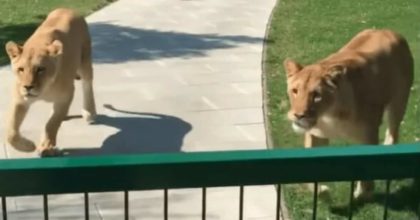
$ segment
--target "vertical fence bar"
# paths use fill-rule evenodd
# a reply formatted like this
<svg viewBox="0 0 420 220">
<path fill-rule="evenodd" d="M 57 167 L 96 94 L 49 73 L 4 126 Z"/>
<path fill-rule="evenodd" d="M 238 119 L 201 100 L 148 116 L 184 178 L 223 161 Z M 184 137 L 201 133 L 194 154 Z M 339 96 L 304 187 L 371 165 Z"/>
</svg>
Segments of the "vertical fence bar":
<svg viewBox="0 0 420 220">
<path fill-rule="evenodd" d="M 48 195 L 44 194 L 43 197 L 43 202 L 44 218 L 46 220 L 50 219 L 49 218 L 48 202 Z"/>
<path fill-rule="evenodd" d="M 204 188 L 206 187 L 202 188 L 202 220 L 206 220 L 206 188 Z"/>
<path fill-rule="evenodd" d="M 239 220 L 243 220 L 243 208 L 244 192 L 244 186 L 240 186 L 240 193 L 239 197 L 240 195 L 239 201 L 240 199 L 239 204 Z"/>
<path fill-rule="evenodd" d="M 314 183 L 313 200 L 313 210 L 312 215 L 313 213 L 312 218 L 314 220 L 316 220 L 317 214 L 318 193 L 318 182 L 316 182 Z"/>
<path fill-rule="evenodd" d="M 353 194 L 355 187 L 355 181 L 351 181 L 350 186 L 350 195 L 349 202 L 348 219 L 351 220 L 352 220 L 354 204 L 354 198 Z"/>
<path fill-rule="evenodd" d="M 417 216 L 420 216 L 420 204 L 419 202 L 417 209 Z"/>
<path fill-rule="evenodd" d="M 168 220 L 168 189 L 164 189 L 164 220 Z"/>
<path fill-rule="evenodd" d="M 2 212 L 3 220 L 7 220 L 7 210 L 6 201 L 6 197 L 4 196 L 1 197 L 2 203 Z"/>
<path fill-rule="evenodd" d="M 386 188 L 384 204 L 384 212 L 383 219 L 386 220 L 388 215 L 388 210 L 389 196 L 390 192 L 391 180 L 386 180 Z"/>
<path fill-rule="evenodd" d="M 416 190 L 420 189 L 420 178 L 414 178 L 413 183 L 414 189 L 418 189 Z M 420 202 L 418 199 L 417 202 L 417 213 L 416 213 L 419 218 L 420 218 Z"/>
<path fill-rule="evenodd" d="M 87 192 L 85 192 L 84 195 L 84 208 L 85 216 L 85 220 L 89 220 L 90 216 L 89 215 L 89 196 Z"/>
<path fill-rule="evenodd" d="M 127 220 L 129 219 L 129 194 L 127 190 L 125 190 L 124 193 L 124 219 Z"/>
<path fill-rule="evenodd" d="M 281 184 L 278 184 L 276 188 L 277 188 L 277 195 L 276 198 L 277 196 L 276 200 L 277 198 L 276 205 L 276 220 L 280 220 L 281 203 Z"/>
</svg>

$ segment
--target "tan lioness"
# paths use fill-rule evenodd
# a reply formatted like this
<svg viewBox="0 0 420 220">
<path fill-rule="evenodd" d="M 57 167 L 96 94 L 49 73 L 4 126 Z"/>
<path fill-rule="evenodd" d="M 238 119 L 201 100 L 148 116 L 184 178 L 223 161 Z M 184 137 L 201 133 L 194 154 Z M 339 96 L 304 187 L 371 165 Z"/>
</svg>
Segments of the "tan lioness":
<svg viewBox="0 0 420 220">
<path fill-rule="evenodd" d="M 92 121 L 96 113 L 92 84 L 93 74 L 91 56 L 91 43 L 87 25 L 84 18 L 69 9 L 56 9 L 50 13 L 46 19 L 26 42 L 21 46 L 11 41 L 6 44 L 5 48 L 10 58 L 13 71 L 16 76 L 16 80 L 13 91 L 13 100 L 8 119 L 7 140 L 12 146 L 20 150 L 31 151 L 37 149 L 41 155 L 53 155 L 57 153 L 55 149 L 57 133 L 62 122 L 68 114 L 68 110 L 73 98 L 74 90 L 74 80 L 81 77 L 84 100 L 82 114 L 87 121 Z M 19 129 L 31 104 L 38 100 L 42 100 L 53 103 L 53 110 L 44 130 L 40 145 L 36 148 L 34 143 L 21 135 Z"/>
<path fill-rule="evenodd" d="M 289 59 L 284 60 L 284 65 L 287 75 L 287 89 L 291 107 L 287 117 L 292 121 L 292 126 L 295 131 L 305 133 L 305 147 L 312 147 L 318 145 L 328 145 L 328 138 L 342 138 L 362 144 L 379 144 L 378 132 L 384 113 L 387 113 L 388 128 L 386 132 L 385 144 L 394 144 L 398 142 L 399 127 L 404 115 L 413 79 L 413 59 L 407 42 L 401 35 L 389 30 L 364 30 L 338 51 L 314 64 L 303 66 Z M 358 182 L 354 197 L 366 198 L 370 197 L 374 187 L 373 181 Z"/>
</svg>

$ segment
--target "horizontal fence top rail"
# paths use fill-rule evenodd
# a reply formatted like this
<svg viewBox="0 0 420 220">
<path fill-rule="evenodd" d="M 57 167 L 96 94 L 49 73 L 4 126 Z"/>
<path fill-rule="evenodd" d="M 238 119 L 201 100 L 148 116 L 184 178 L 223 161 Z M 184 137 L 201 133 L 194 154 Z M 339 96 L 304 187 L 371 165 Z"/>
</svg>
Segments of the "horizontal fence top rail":
<svg viewBox="0 0 420 220">
<path fill-rule="evenodd" d="M 207 152 L 130 155 L 71 157 L 27 159 L 12 159 L 0 160 L 0 196 L 8 196 L 42 194 L 136 190 L 223 186 L 275 184 L 280 183 L 294 183 L 318 181 L 336 181 L 366 179 L 388 179 L 397 178 L 420 177 L 420 143 L 389 146 L 363 146 L 341 147 L 328 147 L 309 149 L 289 149 Z"/>
</svg>

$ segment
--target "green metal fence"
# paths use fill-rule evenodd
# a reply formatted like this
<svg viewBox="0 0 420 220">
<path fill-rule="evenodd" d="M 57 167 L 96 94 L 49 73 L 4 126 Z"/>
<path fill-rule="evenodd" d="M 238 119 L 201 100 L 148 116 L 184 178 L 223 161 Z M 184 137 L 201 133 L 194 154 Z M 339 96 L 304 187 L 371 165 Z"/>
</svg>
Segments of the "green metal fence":
<svg viewBox="0 0 420 220">
<path fill-rule="evenodd" d="M 7 219 L 6 199 L 10 196 L 37 195 L 44 195 L 44 217 L 48 220 L 48 194 L 69 193 L 85 193 L 85 218 L 89 219 L 89 192 L 124 191 L 124 203 L 125 220 L 129 215 L 129 190 L 142 190 L 163 189 L 164 195 L 164 218 L 168 220 L 168 189 L 183 188 L 202 188 L 202 219 L 206 219 L 206 187 L 227 186 L 240 186 L 240 211 L 239 218 L 243 219 L 243 186 L 252 185 L 278 184 L 277 191 L 277 220 L 279 215 L 281 184 L 292 183 L 367 180 L 389 180 L 387 186 L 389 193 L 389 184 L 391 179 L 407 178 L 420 178 L 420 142 L 412 145 L 335 147 L 308 149 L 260 150 L 240 151 L 183 153 L 165 154 L 129 155 L 27 159 L 16 159 L 0 160 L 0 195 L 2 199 L 3 219 Z M 313 219 L 316 219 L 317 197 L 314 193 Z M 385 201 L 384 219 L 387 218 L 387 205 Z M 111 172 L 114 178 L 108 178 Z M 352 217 L 350 209 L 349 220 Z"/>
</svg>

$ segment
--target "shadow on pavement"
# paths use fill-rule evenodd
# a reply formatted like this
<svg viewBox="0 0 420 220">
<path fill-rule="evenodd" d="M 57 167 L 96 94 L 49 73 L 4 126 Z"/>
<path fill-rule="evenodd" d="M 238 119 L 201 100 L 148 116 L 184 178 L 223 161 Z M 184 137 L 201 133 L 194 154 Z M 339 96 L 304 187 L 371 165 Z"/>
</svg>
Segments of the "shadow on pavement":
<svg viewBox="0 0 420 220">
<path fill-rule="evenodd" d="M 169 31 L 162 31 L 150 29 L 144 29 L 122 26 L 106 23 L 90 23 L 89 27 L 92 39 L 93 57 L 95 63 L 114 63 L 138 60 L 153 60 L 163 58 L 169 58 L 176 57 L 189 58 L 199 56 L 206 56 L 206 52 L 217 49 L 226 49 L 236 47 L 242 44 L 251 44 L 262 43 L 264 39 L 262 38 L 239 35 L 198 34 L 185 33 Z"/>
<path fill-rule="evenodd" d="M 120 110 L 118 110 L 107 104 L 106 108 L 128 115 L 123 117 L 112 117 L 104 115 L 98 115 L 94 124 L 110 126 L 119 129 L 118 132 L 106 138 L 103 142 L 100 148 L 63 149 L 63 154 L 69 156 L 92 155 L 127 154 L 148 153 L 175 152 L 180 152 L 183 142 L 185 136 L 192 128 L 191 124 L 173 116 L 151 113 L 132 112 Z"/>
</svg>

